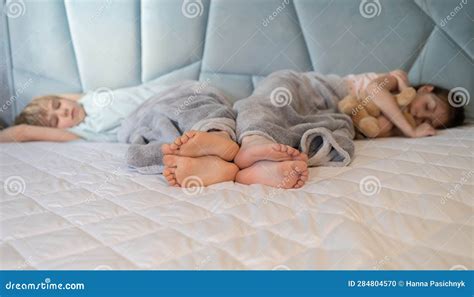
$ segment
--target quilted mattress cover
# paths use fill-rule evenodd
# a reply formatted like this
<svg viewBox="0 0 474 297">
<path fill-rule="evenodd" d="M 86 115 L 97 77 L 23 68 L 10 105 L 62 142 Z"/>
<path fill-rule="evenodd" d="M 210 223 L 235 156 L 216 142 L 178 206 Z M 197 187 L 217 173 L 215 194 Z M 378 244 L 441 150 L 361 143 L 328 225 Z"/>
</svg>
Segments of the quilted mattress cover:
<svg viewBox="0 0 474 297">
<path fill-rule="evenodd" d="M 0 178 L 3 184 L 1 194 L 0 241 L 1 269 L 473 269 L 473 165 L 474 125 L 443 131 L 435 137 L 419 139 L 392 138 L 356 142 L 356 157 L 348 168 L 311 168 L 311 179 L 304 188 L 297 190 L 278 190 L 259 185 L 245 186 L 229 182 L 190 190 L 168 187 L 162 176 L 138 174 L 129 170 L 122 161 L 127 145 L 77 142 L 64 144 L 51 143 L 1 144 Z"/>
</svg>

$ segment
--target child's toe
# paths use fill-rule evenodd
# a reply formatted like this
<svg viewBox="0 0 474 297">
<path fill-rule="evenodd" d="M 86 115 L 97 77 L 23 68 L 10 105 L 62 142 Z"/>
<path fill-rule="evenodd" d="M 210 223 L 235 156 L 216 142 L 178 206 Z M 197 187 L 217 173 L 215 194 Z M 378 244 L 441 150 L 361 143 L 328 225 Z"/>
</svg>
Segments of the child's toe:
<svg viewBox="0 0 474 297">
<path fill-rule="evenodd" d="M 181 144 L 185 144 L 190 138 L 186 133 L 184 134 L 180 137 L 181 142 L 183 143 Z"/>
<path fill-rule="evenodd" d="M 188 131 L 184 133 L 188 138 L 192 138 L 199 132 L 197 131 L 191 130 L 193 131 Z"/>
<path fill-rule="evenodd" d="M 164 170 L 168 170 L 169 172 L 174 174 L 174 170 L 176 166 L 177 168 L 177 157 L 173 155 L 166 155 L 163 157 L 163 161 L 164 165 L 168 167 L 168 168 Z"/>
<path fill-rule="evenodd" d="M 172 154 L 174 150 L 172 148 L 170 144 L 163 144 L 161 147 L 161 149 L 162 153 L 166 155 L 167 154 Z"/>
<path fill-rule="evenodd" d="M 183 144 L 181 138 L 182 137 L 177 137 L 174 142 L 174 144 L 178 145 L 176 146 L 181 146 Z"/>
</svg>

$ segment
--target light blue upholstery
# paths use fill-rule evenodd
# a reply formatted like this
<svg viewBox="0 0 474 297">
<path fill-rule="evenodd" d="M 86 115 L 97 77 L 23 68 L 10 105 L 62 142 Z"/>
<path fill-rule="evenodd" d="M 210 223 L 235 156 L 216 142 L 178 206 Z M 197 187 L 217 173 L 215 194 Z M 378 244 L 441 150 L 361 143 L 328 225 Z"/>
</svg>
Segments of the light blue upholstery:
<svg viewBox="0 0 474 297">
<path fill-rule="evenodd" d="M 7 74 L 11 79 L 11 95 L 22 89 L 10 113 L 18 113 L 33 96 L 56 92 L 82 92 L 102 87 L 115 88 L 134 85 L 155 79 L 164 83 L 187 79 L 199 79 L 221 88 L 235 100 L 249 95 L 258 80 L 276 70 L 289 68 L 301 71 L 315 70 L 324 73 L 346 74 L 371 71 L 383 72 L 399 68 L 407 70 L 413 83 L 431 82 L 447 88 L 462 87 L 474 94 L 473 61 L 474 54 L 473 31 L 474 4 L 465 0 L 360 0 L 201 0 L 144 0 L 140 1 L 120 0 L 84 1 L 10 0 L 22 2 L 24 9 L 23 14 L 17 17 L 9 17 L 5 30 L 9 45 L 10 61 Z M 362 2 L 379 2 L 378 14 L 370 18 L 364 17 L 360 10 Z M 12 116 L 2 111 L 2 118 L 11 122 Z M 467 107 L 471 117 L 474 113 L 472 101 Z M 455 15 L 451 20 L 443 20 L 454 11 Z M 191 4 L 196 4 L 197 11 L 191 11 Z M 456 6 L 464 2 L 462 8 L 455 11 Z"/>
</svg>

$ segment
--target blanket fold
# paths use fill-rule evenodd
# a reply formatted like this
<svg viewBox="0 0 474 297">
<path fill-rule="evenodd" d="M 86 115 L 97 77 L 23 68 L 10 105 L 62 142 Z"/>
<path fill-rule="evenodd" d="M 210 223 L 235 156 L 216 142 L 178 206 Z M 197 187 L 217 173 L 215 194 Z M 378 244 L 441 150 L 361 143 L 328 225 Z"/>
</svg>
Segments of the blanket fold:
<svg viewBox="0 0 474 297">
<path fill-rule="evenodd" d="M 171 143 L 185 132 L 190 130 L 205 131 L 221 130 L 227 132 L 231 138 L 236 139 L 235 128 L 235 115 L 230 102 L 222 92 L 210 86 L 206 82 L 190 81 L 185 81 L 169 87 L 147 100 L 123 121 L 118 132 L 118 138 L 119 142 L 131 143 L 127 153 L 127 163 L 143 173 L 161 173 L 163 169 L 161 146 L 166 143 Z"/>
<path fill-rule="evenodd" d="M 346 115 L 337 112 L 337 104 L 347 93 L 347 87 L 344 79 L 336 75 L 322 75 L 312 72 L 302 73 L 286 70 L 273 73 L 259 83 L 251 96 L 236 102 L 233 107 L 237 113 L 237 138 L 240 143 L 245 136 L 254 135 L 260 135 L 273 141 L 295 147 L 308 154 L 309 158 L 309 166 L 345 166 L 349 164 L 354 153 L 354 146 L 353 139 L 355 135 L 351 119 Z"/>
</svg>

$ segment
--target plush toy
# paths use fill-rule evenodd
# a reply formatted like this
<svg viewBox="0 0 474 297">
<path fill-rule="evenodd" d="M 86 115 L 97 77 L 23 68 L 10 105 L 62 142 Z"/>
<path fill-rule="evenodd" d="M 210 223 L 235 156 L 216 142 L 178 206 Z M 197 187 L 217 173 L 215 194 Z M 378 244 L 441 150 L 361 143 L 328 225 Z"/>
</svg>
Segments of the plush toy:
<svg viewBox="0 0 474 297">
<path fill-rule="evenodd" d="M 355 126 L 362 135 L 371 138 L 390 136 L 390 131 L 383 131 L 382 127 L 380 127 L 379 120 L 381 116 L 381 111 L 373 102 L 370 96 L 363 98 L 357 98 L 352 95 L 348 95 L 338 103 L 338 107 L 341 112 L 350 116 Z M 397 103 L 402 110 L 405 117 L 412 127 L 416 127 L 416 123 L 412 115 L 408 112 L 404 111 L 405 107 L 411 103 L 416 96 L 416 90 L 413 88 L 407 88 L 395 96 Z"/>
</svg>

